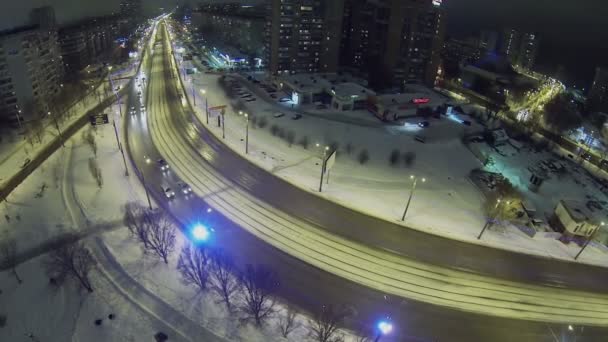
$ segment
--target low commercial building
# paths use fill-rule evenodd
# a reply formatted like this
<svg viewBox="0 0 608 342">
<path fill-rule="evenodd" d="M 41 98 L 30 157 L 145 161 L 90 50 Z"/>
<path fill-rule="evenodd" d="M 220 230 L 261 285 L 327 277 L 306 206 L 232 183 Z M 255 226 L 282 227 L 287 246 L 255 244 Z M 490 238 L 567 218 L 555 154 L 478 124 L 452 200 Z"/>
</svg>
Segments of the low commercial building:
<svg viewBox="0 0 608 342">
<path fill-rule="evenodd" d="M 278 88 L 289 94 L 294 105 L 319 104 L 331 104 L 331 108 L 342 111 L 365 109 L 370 96 L 376 96 L 375 92 L 365 87 L 363 82 L 349 75 L 340 75 L 332 73 L 328 74 L 304 74 L 284 75 L 277 78 L 275 82 Z"/>
<path fill-rule="evenodd" d="M 581 202 L 569 200 L 560 200 L 556 206 L 554 212 L 553 225 L 565 234 L 570 236 L 589 237 L 601 226 L 601 220 L 598 215 L 590 210 Z"/>
<path fill-rule="evenodd" d="M 430 89 L 420 86 L 407 86 L 405 93 L 389 94 L 385 94 L 377 96 L 371 96 L 369 100 L 368 110 L 382 121 L 395 121 L 403 118 L 429 114 L 437 111 L 438 108 L 446 104 L 447 99 L 441 95 L 436 93 Z"/>
</svg>

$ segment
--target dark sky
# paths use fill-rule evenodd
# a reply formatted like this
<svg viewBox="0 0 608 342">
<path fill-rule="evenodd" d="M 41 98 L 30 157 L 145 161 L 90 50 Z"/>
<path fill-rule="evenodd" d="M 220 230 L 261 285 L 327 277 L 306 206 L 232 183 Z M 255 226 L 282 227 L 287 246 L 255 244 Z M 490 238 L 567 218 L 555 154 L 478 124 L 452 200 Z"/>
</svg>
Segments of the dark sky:
<svg viewBox="0 0 608 342">
<path fill-rule="evenodd" d="M 483 28 L 498 29 L 502 27 L 512 27 L 539 33 L 541 37 L 541 49 L 538 61 L 539 67 L 550 73 L 555 72 L 559 64 L 563 65 L 567 70 L 567 80 L 581 85 L 590 83 L 595 66 L 600 65 L 608 66 L 608 25 L 606 21 L 608 17 L 608 0 L 444 0 L 448 15 L 448 32 L 458 35 L 462 35 Z"/>
<path fill-rule="evenodd" d="M 444 5 L 448 13 L 448 32 L 453 35 L 464 35 L 483 28 L 498 29 L 502 27 L 512 27 L 539 33 L 542 41 L 538 64 L 548 72 L 554 72 L 559 64 L 564 65 L 572 77 L 589 83 L 594 66 L 601 64 L 608 65 L 608 30 L 608 24 L 604 21 L 608 16 L 608 0 L 444 0 Z M 107 14 L 117 10 L 120 0 L 0 0 L 0 30 L 25 23 L 30 8 L 38 6 L 51 5 L 55 7 L 57 17 L 60 23 L 76 20 L 81 17 Z M 148 10 L 162 6 L 172 7 L 177 0 L 142 0 L 144 8 Z M 263 0 L 249 0 L 246 2 L 259 2 Z M 192 0 L 191 3 L 199 2 Z"/>
</svg>

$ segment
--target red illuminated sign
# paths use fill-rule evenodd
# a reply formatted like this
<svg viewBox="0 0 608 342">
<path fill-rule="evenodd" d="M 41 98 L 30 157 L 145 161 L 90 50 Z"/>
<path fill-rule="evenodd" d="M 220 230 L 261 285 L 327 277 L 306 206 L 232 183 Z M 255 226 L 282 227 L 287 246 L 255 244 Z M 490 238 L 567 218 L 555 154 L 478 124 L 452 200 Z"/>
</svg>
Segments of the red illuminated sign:
<svg viewBox="0 0 608 342">
<path fill-rule="evenodd" d="M 414 98 L 416 99 L 412 99 L 412 103 L 417 104 L 425 104 L 430 102 L 430 99 L 428 98 Z"/>
</svg>

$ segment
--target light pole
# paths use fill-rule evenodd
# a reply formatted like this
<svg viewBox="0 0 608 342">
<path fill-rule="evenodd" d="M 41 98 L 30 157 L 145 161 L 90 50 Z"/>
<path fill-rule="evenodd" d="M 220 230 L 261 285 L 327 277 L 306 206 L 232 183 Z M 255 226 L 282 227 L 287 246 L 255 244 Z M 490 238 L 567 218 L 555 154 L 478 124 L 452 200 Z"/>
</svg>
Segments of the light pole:
<svg viewBox="0 0 608 342">
<path fill-rule="evenodd" d="M 409 195 L 408 199 L 401 221 L 404 221 L 410 205 L 412 197 L 417 185 L 418 177 L 411 175 L 410 178 L 412 180 L 412 184 Z M 423 183 L 427 180 L 425 178 L 420 178 Z"/>
<path fill-rule="evenodd" d="M 481 238 L 485 231 L 487 229 L 491 226 L 491 222 L 497 218 L 502 208 L 501 204 L 504 205 L 504 203 L 509 204 L 510 204 L 510 201 L 504 201 L 501 199 L 497 199 L 497 201 L 494 207 L 494 211 L 496 212 L 493 218 L 492 219 L 488 219 L 485 224 L 477 238 L 478 240 L 481 239 Z"/>
<path fill-rule="evenodd" d="M 374 340 L 374 342 L 376 342 L 380 341 L 381 337 L 387 335 L 389 335 L 392 331 L 393 330 L 393 326 L 391 322 L 390 321 L 382 320 L 377 325 L 378 334 Z"/>
<path fill-rule="evenodd" d="M 246 135 L 245 139 L 246 145 L 246 154 L 248 154 L 248 149 L 249 133 L 249 115 L 246 113 L 244 113 L 244 115 L 246 119 Z"/>
<path fill-rule="evenodd" d="M 200 91 L 201 93 L 205 98 L 205 106 L 206 120 L 207 126 L 209 123 L 209 117 L 208 104 L 206 95 L 206 91 L 205 89 L 201 89 Z"/>
<path fill-rule="evenodd" d="M 193 101 L 194 106 L 196 106 L 196 98 L 195 94 L 194 81 L 192 76 L 191 81 L 191 85 Z"/>
<path fill-rule="evenodd" d="M 51 113 L 49 110 L 47 114 L 52 117 L 55 124 L 55 126 L 57 130 L 59 138 L 62 144 L 62 147 L 66 147 L 65 146 L 62 135 L 61 131 L 55 116 L 51 115 Z"/>
<path fill-rule="evenodd" d="M 574 259 L 577 260 L 578 258 L 582 253 L 588 245 L 593 238 L 594 238 L 596 234 L 605 223 L 603 222 L 601 222 L 595 229 L 592 233 L 588 238 L 585 243 L 581 249 L 576 255 Z"/>
<path fill-rule="evenodd" d="M 16 116 L 20 130 L 23 130 L 23 128 L 20 117 L 21 111 L 19 108 L 16 113 Z"/>
<path fill-rule="evenodd" d="M 118 137 L 117 129 L 114 119 L 113 121 L 113 125 L 116 136 L 118 146 L 121 153 L 125 169 L 125 176 L 129 176 L 128 167 L 127 169 L 126 159 L 124 154 L 124 150 L 123 150 Z"/>
<path fill-rule="evenodd" d="M 322 192 L 322 189 L 323 179 L 326 167 L 326 158 L 329 148 L 330 147 L 326 146 L 324 148 L 322 160 L 322 164 L 321 171 L 319 187 L 319 192 Z M 317 142 L 316 147 L 320 147 L 320 143 L 319 145 Z"/>
</svg>

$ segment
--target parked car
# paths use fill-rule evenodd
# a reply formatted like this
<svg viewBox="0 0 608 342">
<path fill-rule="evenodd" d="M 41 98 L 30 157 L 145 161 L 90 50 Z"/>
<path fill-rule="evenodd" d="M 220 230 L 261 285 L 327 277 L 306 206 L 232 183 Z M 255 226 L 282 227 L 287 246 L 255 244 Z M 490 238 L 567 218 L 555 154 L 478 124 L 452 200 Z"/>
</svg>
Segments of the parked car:
<svg viewBox="0 0 608 342">
<path fill-rule="evenodd" d="M 163 159 L 158 159 L 158 164 L 161 171 L 165 172 L 169 170 L 169 166 L 167 162 Z"/>
<path fill-rule="evenodd" d="M 298 120 L 302 118 L 303 116 L 300 114 L 296 114 L 292 116 L 292 120 Z"/>
<path fill-rule="evenodd" d="M 256 101 L 256 98 L 249 98 L 244 101 L 248 102 L 251 102 Z"/>
<path fill-rule="evenodd" d="M 285 114 L 281 112 L 278 112 L 274 114 L 273 117 L 276 118 L 280 118 L 285 116 Z"/>
<path fill-rule="evenodd" d="M 247 93 L 245 94 L 240 96 L 241 98 L 245 98 L 253 96 L 249 93 Z"/>
<path fill-rule="evenodd" d="M 161 188 L 167 199 L 172 199 L 175 197 L 175 193 L 170 187 L 166 186 L 162 186 Z"/>
<path fill-rule="evenodd" d="M 291 101 L 291 98 L 287 97 L 282 97 L 284 98 L 279 99 L 279 103 L 280 102 L 282 103 Z"/>
<path fill-rule="evenodd" d="M 467 120 L 462 120 L 461 123 L 466 126 L 471 126 L 471 122 Z"/>
<path fill-rule="evenodd" d="M 427 121 L 422 121 L 418 123 L 418 126 L 422 128 L 426 128 L 430 126 L 430 123 Z"/>
</svg>

